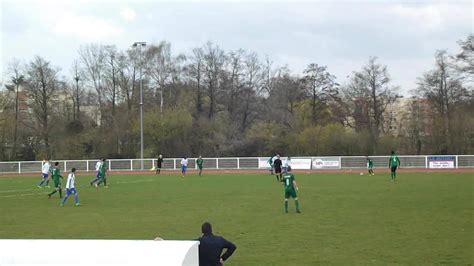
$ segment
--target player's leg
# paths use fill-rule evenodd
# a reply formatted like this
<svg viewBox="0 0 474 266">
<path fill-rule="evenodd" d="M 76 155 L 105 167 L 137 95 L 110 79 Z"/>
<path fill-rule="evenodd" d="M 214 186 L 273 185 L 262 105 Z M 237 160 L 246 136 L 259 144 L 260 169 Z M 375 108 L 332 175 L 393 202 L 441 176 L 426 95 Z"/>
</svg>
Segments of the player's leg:
<svg viewBox="0 0 474 266">
<path fill-rule="evenodd" d="M 76 206 L 80 206 L 78 195 L 77 191 L 74 189 L 72 189 L 73 191 L 75 203 Z"/>
<path fill-rule="evenodd" d="M 42 174 L 42 179 L 38 185 L 37 184 L 38 188 L 41 188 L 46 181 L 46 178 L 44 174 Z"/>
<path fill-rule="evenodd" d="M 65 203 L 71 193 L 71 190 L 70 189 L 66 189 L 66 195 L 62 200 L 60 206 L 64 206 Z"/>
<path fill-rule="evenodd" d="M 45 185 L 48 189 L 49 187 L 49 178 L 50 180 L 49 175 L 46 179 L 46 185 Z"/>
<path fill-rule="evenodd" d="M 107 179 L 105 175 L 103 179 L 104 187 L 107 188 L 108 187 L 107 184 Z"/>
<path fill-rule="evenodd" d="M 288 213 L 288 199 L 290 198 L 290 194 L 288 190 L 287 192 L 285 189 L 284 202 L 285 212 Z"/>
<path fill-rule="evenodd" d="M 93 180 L 90 181 L 90 185 L 92 186 L 97 182 L 100 180 L 100 173 L 98 172 L 97 171 L 96 176 Z"/>
<path fill-rule="evenodd" d="M 394 178 L 393 176 L 394 182 L 396 180 L 397 172 L 397 167 L 394 167 L 394 172 L 393 170 L 394 174 Z"/>
<path fill-rule="evenodd" d="M 298 198 L 296 192 L 297 191 L 292 191 L 292 195 L 290 195 L 294 198 L 295 202 L 296 212 L 299 213 L 301 212 L 299 208 L 299 203 Z"/>
</svg>

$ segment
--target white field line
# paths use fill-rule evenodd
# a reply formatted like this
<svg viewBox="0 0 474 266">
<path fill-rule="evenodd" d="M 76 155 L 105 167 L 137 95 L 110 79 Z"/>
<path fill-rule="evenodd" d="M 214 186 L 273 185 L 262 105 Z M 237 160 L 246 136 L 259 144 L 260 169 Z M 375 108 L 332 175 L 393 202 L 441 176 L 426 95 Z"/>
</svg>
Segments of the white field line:
<svg viewBox="0 0 474 266">
<path fill-rule="evenodd" d="M 55 188 L 52 187 L 48 189 L 38 189 L 40 188 L 32 189 L 14 190 L 10 190 L 0 191 L 0 193 L 22 192 L 31 191 L 39 191 L 36 193 L 26 193 L 20 194 L 4 195 L 0 195 L 0 197 L 9 197 L 24 196 L 33 195 L 46 194 L 44 193 L 50 190 Z M 115 182 L 112 184 L 129 184 L 134 183 L 151 182 L 155 180 L 137 180 L 135 181 L 127 181 Z M 89 187 L 87 186 L 77 186 L 80 187 Z M 42 190 L 42 192 L 38 192 L 41 190 Z"/>
</svg>

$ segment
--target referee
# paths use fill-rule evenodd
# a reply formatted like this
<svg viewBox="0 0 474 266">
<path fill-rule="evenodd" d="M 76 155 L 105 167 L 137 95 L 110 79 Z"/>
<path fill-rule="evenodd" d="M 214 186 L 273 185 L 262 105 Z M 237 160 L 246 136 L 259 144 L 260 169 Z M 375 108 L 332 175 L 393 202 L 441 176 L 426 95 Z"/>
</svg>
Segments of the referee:
<svg viewBox="0 0 474 266">
<path fill-rule="evenodd" d="M 276 158 L 274 162 L 274 169 L 276 176 L 277 181 L 283 182 L 282 173 L 282 162 L 280 158 L 280 155 L 277 154 Z"/>
</svg>

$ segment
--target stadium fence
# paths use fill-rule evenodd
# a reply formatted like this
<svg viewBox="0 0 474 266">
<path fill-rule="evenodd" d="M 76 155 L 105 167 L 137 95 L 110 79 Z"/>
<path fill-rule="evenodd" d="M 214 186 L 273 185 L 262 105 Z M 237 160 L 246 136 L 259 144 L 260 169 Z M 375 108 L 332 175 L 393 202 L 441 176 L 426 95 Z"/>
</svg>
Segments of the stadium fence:
<svg viewBox="0 0 474 266">
<path fill-rule="evenodd" d="M 422 168 L 439 169 L 474 168 L 474 155 L 400 155 L 401 167 L 406 168 Z M 291 157 L 291 164 L 293 169 L 359 169 L 366 168 L 367 156 L 304 156 L 302 157 Z M 269 165 L 267 161 L 271 157 L 224 157 L 222 158 L 204 158 L 204 169 L 216 169 L 233 170 L 244 169 L 248 170 L 269 169 Z M 134 171 L 149 170 L 156 166 L 156 159 L 143 159 L 143 170 L 142 167 L 142 160 L 138 159 L 108 159 L 107 162 L 108 171 Z M 0 173 L 32 173 L 41 171 L 42 161 L 11 161 L 7 162 L 0 162 Z M 74 167 L 79 171 L 95 171 L 95 165 L 98 159 L 91 160 L 52 160 L 59 163 L 62 171 L 66 172 Z M 179 170 L 181 158 L 165 158 L 162 165 L 162 170 Z M 389 156 L 370 156 L 374 163 L 374 168 L 387 168 L 388 164 Z M 197 169 L 195 162 L 196 158 L 188 158 L 188 169 Z"/>
</svg>

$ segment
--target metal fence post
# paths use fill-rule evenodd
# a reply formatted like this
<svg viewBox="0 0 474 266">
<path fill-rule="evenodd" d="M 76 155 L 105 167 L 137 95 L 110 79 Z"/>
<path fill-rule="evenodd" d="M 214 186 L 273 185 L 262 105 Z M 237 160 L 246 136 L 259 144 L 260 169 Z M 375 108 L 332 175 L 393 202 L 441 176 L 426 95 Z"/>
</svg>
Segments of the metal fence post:
<svg viewBox="0 0 474 266">
<path fill-rule="evenodd" d="M 176 162 L 176 158 L 173 159 L 174 165 L 174 170 L 178 169 L 177 168 Z"/>
<path fill-rule="evenodd" d="M 112 160 L 109 160 L 108 168 L 110 168 L 107 170 L 111 171 L 111 164 Z"/>
<path fill-rule="evenodd" d="M 216 169 L 219 169 L 219 158 L 216 158 Z"/>
<path fill-rule="evenodd" d="M 237 169 L 240 169 L 240 159 L 238 156 L 237 161 Z"/>
<path fill-rule="evenodd" d="M 130 159 L 130 171 L 133 171 L 133 159 Z"/>
<path fill-rule="evenodd" d="M 429 168 L 428 167 L 428 156 L 424 156 L 425 158 L 425 169 Z"/>
<path fill-rule="evenodd" d="M 455 158 L 455 167 L 457 170 L 458 166 L 458 155 L 456 155 Z"/>
<path fill-rule="evenodd" d="M 86 172 L 89 172 L 89 160 L 86 160 Z"/>
<path fill-rule="evenodd" d="M 21 162 L 18 162 L 18 173 L 21 174 Z"/>
</svg>

